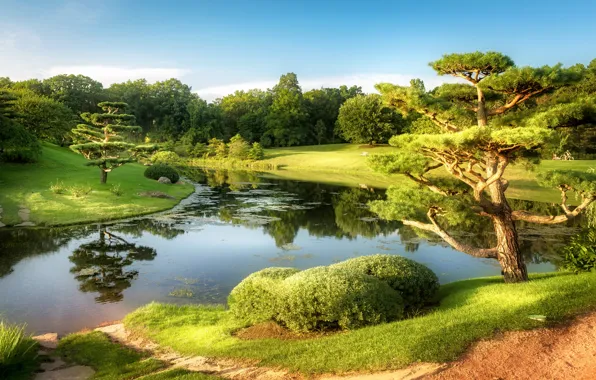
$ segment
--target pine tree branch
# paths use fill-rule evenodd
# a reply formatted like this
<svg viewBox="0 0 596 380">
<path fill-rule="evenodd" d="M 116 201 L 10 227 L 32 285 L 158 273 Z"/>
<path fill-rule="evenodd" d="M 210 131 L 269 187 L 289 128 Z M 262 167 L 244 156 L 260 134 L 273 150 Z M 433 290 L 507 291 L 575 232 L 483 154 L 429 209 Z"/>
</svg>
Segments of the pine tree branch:
<svg viewBox="0 0 596 380">
<path fill-rule="evenodd" d="M 434 233 L 439 236 L 450 245 L 457 250 L 475 257 L 484 258 L 497 258 L 497 247 L 488 249 L 478 248 L 459 242 L 444 230 L 437 222 L 435 218 L 436 215 L 439 210 L 435 208 L 430 208 L 427 215 L 432 224 L 409 220 L 402 220 L 403 224 Z"/>
<path fill-rule="evenodd" d="M 561 204 L 564 214 L 555 216 L 541 215 L 536 214 L 521 210 L 513 211 L 512 216 L 514 220 L 519 220 L 539 224 L 558 224 L 566 222 L 575 218 L 595 201 L 596 201 L 596 195 L 582 195 L 582 203 L 573 210 L 570 209 L 567 204 L 568 197 L 567 196 L 567 192 L 572 189 L 568 186 L 561 186 L 560 188 L 562 201 Z"/>
<path fill-rule="evenodd" d="M 524 102 L 534 96 L 544 92 L 551 89 L 549 86 L 544 88 L 527 93 L 522 92 L 520 93 L 516 93 L 513 99 L 504 105 L 488 111 L 488 115 L 491 116 L 502 114 L 515 106 Z M 494 90 L 493 88 L 489 87 L 491 90 L 499 92 L 499 90 Z"/>
<path fill-rule="evenodd" d="M 456 132 L 460 131 L 460 128 L 455 125 L 448 122 L 447 121 L 443 121 L 437 118 L 435 113 L 425 109 L 418 109 L 417 111 L 419 112 L 431 120 L 434 124 L 438 126 L 442 129 L 449 132 Z"/>
</svg>

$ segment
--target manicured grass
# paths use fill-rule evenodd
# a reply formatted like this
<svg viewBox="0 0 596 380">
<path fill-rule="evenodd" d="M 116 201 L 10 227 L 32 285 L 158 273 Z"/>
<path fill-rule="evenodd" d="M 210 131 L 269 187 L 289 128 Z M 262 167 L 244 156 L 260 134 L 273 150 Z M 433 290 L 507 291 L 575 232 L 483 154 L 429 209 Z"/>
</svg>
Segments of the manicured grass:
<svg viewBox="0 0 596 380">
<path fill-rule="evenodd" d="M 519 284 L 504 284 L 501 278 L 482 278 L 456 282 L 442 286 L 438 298 L 440 305 L 431 312 L 419 317 L 308 340 L 239 340 L 231 334 L 243 326 L 232 318 L 229 312 L 222 307 L 196 306 L 180 306 L 152 303 L 141 308 L 126 317 L 124 323 L 128 328 L 180 353 L 209 356 L 258 359 L 263 366 L 278 366 L 309 374 L 314 373 L 357 371 L 372 371 L 401 368 L 418 361 L 439 362 L 454 360 L 475 340 L 492 337 L 496 331 L 528 329 L 544 326 L 545 323 L 528 318 L 529 315 L 546 315 L 548 325 L 585 311 L 596 309 L 596 273 L 574 275 L 558 273 L 533 275 L 530 282 Z"/>
<path fill-rule="evenodd" d="M 96 372 L 92 379 L 112 380 L 131 379 L 143 376 L 143 379 L 158 380 L 174 379 L 201 380 L 216 379 L 216 377 L 195 373 L 180 369 L 165 370 L 166 364 L 154 358 L 150 358 L 146 355 L 111 342 L 107 336 L 100 332 L 70 334 L 60 341 L 57 353 L 69 362 L 92 367 Z"/>
<path fill-rule="evenodd" d="M 281 178 L 304 181 L 313 181 L 345 186 L 358 186 L 362 184 L 372 187 L 383 188 L 398 184 L 408 179 L 399 175 L 385 176 L 374 172 L 366 163 L 366 157 L 361 154 L 366 151 L 369 155 L 395 152 L 396 148 L 385 146 L 371 147 L 354 144 L 329 144 L 331 145 L 309 146 L 269 149 L 265 150 L 266 158 L 262 162 L 276 166 L 283 170 L 272 171 L 267 174 L 273 178 Z M 545 160 L 533 171 L 527 171 L 523 166 L 513 165 L 508 168 L 505 176 L 511 183 L 508 194 L 511 198 L 556 203 L 560 202 L 560 194 L 558 190 L 541 187 L 536 181 L 536 174 L 542 171 L 551 170 L 571 170 L 586 171 L 592 168 L 596 168 L 596 161 L 559 161 Z M 433 175 L 443 176 L 447 174 L 443 169 L 433 170 Z M 572 196 L 570 203 L 578 202 Z"/>
<path fill-rule="evenodd" d="M 108 183 L 103 185 L 99 183 L 99 168 L 84 166 L 85 159 L 67 149 L 44 143 L 42 159 L 36 164 L 0 164 L 0 205 L 4 210 L 2 222 L 8 225 L 21 223 L 18 214 L 19 206 L 23 205 L 31 210 L 30 220 L 39 225 L 59 225 L 95 221 L 102 221 L 155 212 L 170 208 L 194 191 L 194 187 L 189 184 L 167 185 L 145 178 L 143 174 L 145 167 L 138 164 L 127 164 L 109 173 Z M 69 194 L 68 189 L 73 186 L 90 187 L 92 191 L 88 195 L 78 198 Z M 162 199 L 138 196 L 144 191 L 161 191 L 174 197 L 176 199 Z M 57 183 L 61 184 L 68 190 L 63 194 L 56 194 L 50 190 L 50 186 Z M 109 191 L 113 185 L 118 185 L 122 194 L 118 196 Z"/>
</svg>

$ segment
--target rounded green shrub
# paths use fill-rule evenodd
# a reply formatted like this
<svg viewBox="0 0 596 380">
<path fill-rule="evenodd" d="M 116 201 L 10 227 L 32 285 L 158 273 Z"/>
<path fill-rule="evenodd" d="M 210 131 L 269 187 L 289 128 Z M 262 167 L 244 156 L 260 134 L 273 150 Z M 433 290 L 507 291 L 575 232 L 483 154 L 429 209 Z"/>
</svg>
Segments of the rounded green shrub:
<svg viewBox="0 0 596 380">
<path fill-rule="evenodd" d="M 233 315 L 237 318 L 252 324 L 270 320 L 275 320 L 279 312 L 280 306 L 278 295 L 279 295 L 281 282 L 285 279 L 299 272 L 297 269 L 291 268 L 267 268 L 251 274 L 242 281 L 232 290 L 228 299 L 228 305 Z"/>
<path fill-rule="evenodd" d="M 177 153 L 170 151 L 159 151 L 161 152 L 157 152 L 151 156 L 151 162 L 155 164 L 167 164 L 174 165 L 180 162 L 181 158 L 180 157 Z"/>
<path fill-rule="evenodd" d="M 177 171 L 173 168 L 167 165 L 161 164 L 157 164 L 148 167 L 144 172 L 144 176 L 151 179 L 157 180 L 161 177 L 167 177 L 172 183 L 176 183 L 179 179 L 179 175 Z"/>
<path fill-rule="evenodd" d="M 330 329 L 352 329 L 368 325 L 377 324 L 401 318 L 403 314 L 403 302 L 399 293 L 391 288 L 388 284 L 366 274 L 357 274 L 340 268 L 322 267 L 316 267 L 295 274 L 287 278 L 282 282 L 281 291 L 278 297 L 281 307 L 278 321 L 283 323 L 290 329 L 298 331 L 306 331 Z"/>
<path fill-rule="evenodd" d="M 435 295 L 439 288 L 439 282 L 437 277 L 434 272 L 424 265 L 403 257 L 395 255 L 386 255 L 378 254 L 370 256 L 363 256 L 351 259 L 333 265 L 330 267 L 344 269 L 352 273 L 356 273 L 374 276 L 378 279 L 386 283 L 393 289 L 400 293 L 403 299 L 406 308 L 416 308 L 421 306 L 428 301 Z"/>
</svg>

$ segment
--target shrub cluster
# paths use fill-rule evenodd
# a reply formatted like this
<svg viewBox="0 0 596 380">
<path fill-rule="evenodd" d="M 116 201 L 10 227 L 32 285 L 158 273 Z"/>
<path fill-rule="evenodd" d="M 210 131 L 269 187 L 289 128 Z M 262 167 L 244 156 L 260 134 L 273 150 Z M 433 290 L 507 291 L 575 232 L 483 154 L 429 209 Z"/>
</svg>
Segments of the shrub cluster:
<svg viewBox="0 0 596 380">
<path fill-rule="evenodd" d="M 247 277 L 233 289 L 228 298 L 228 304 L 235 317 L 251 324 L 277 319 L 279 313 L 278 296 L 281 288 L 281 284 L 283 280 L 297 273 L 298 270 L 291 268 L 267 268 L 252 274 Z"/>
<path fill-rule="evenodd" d="M 162 151 L 155 153 L 151 158 L 151 162 L 155 164 L 159 164 L 174 165 L 178 164 L 180 161 L 180 157 L 177 153 L 170 151 Z"/>
<path fill-rule="evenodd" d="M 290 268 L 268 268 L 250 275 L 232 290 L 228 301 L 232 314 L 237 318 L 251 324 L 272 320 L 298 331 L 333 329 L 351 329 L 395 320 L 402 317 L 405 308 L 412 308 L 421 306 L 435 294 L 438 288 L 438 281 L 436 275 L 423 265 L 399 256 L 387 255 L 375 255 L 353 259 L 326 267 L 318 267 L 299 272 Z"/>
<path fill-rule="evenodd" d="M 163 164 L 156 164 L 148 167 L 144 172 L 144 176 L 151 179 L 157 180 L 161 177 L 167 177 L 172 183 L 176 183 L 179 179 L 179 175 L 177 171 L 173 168 L 167 165 Z"/>
<path fill-rule="evenodd" d="M 569 244 L 563 248 L 563 257 L 561 269 L 577 273 L 583 272 L 596 271 L 596 230 L 590 229 L 572 238 Z"/>
<path fill-rule="evenodd" d="M 400 293 L 404 301 L 406 308 L 417 308 L 423 305 L 431 299 L 436 293 L 439 288 L 439 282 L 437 277 L 434 272 L 424 265 L 403 257 L 394 255 L 382 255 L 378 254 L 376 255 L 359 257 L 332 265 L 332 267 L 345 269 L 352 273 L 366 274 L 377 278 L 386 283 L 393 289 Z"/>
</svg>

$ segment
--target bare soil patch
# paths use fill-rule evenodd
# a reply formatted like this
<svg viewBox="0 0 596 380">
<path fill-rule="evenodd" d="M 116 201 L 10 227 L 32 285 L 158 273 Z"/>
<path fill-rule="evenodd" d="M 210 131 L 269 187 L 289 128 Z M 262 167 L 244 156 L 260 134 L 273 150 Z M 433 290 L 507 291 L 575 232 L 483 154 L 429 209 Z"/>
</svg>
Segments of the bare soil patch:
<svg viewBox="0 0 596 380">
<path fill-rule="evenodd" d="M 448 380 L 453 379 L 477 379 L 528 380 L 539 379 L 562 380 L 570 379 L 585 380 L 596 378 L 596 313 L 591 313 L 576 319 L 572 322 L 564 326 L 527 331 L 507 332 L 494 339 L 478 342 L 459 360 L 451 364 L 449 368 L 428 378 Z"/>
</svg>

